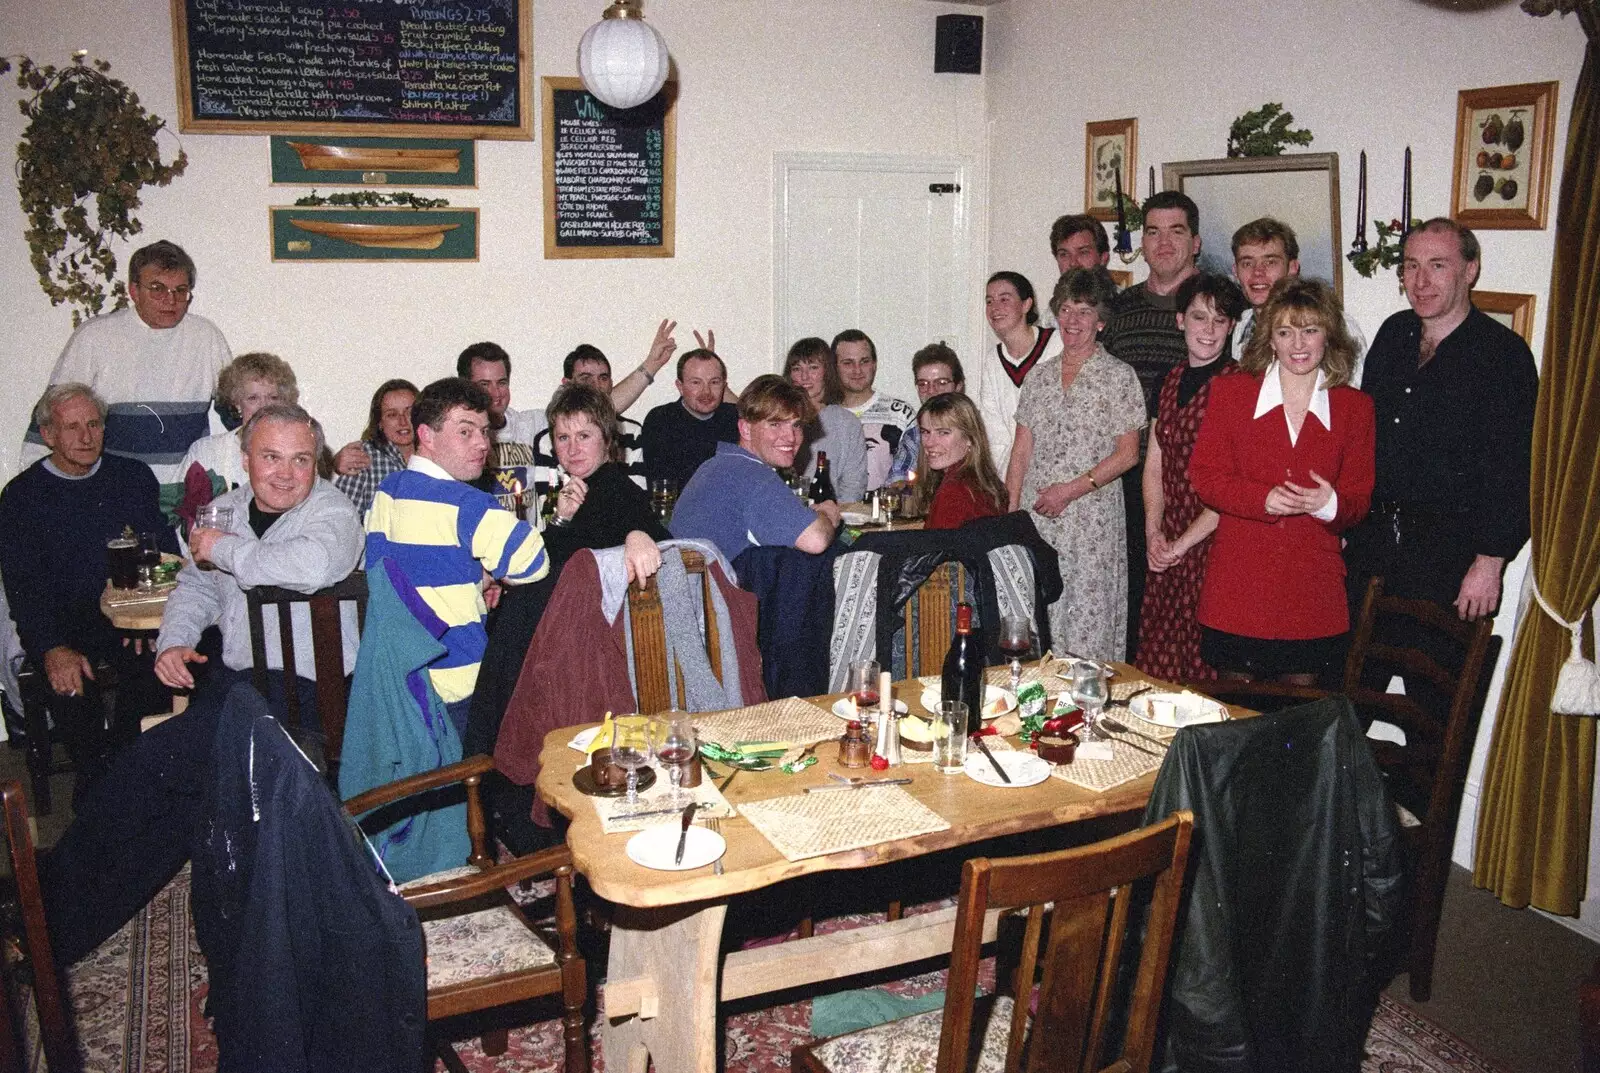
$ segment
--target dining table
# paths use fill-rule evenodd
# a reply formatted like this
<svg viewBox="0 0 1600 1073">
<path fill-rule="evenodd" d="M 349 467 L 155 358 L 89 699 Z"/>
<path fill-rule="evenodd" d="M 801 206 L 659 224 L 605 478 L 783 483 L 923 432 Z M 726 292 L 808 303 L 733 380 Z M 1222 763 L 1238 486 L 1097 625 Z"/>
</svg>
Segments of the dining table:
<svg viewBox="0 0 1600 1073">
<path fill-rule="evenodd" d="M 116 629 L 130 631 L 155 631 L 160 629 L 166 603 L 175 587 L 173 583 L 160 584 L 151 589 L 129 589 L 115 588 L 108 582 L 99 599 L 100 610 Z"/>
<path fill-rule="evenodd" d="M 906 764 L 883 771 L 841 768 L 835 737 L 815 742 L 816 765 L 792 774 L 776 770 L 736 774 L 722 795 L 736 813 L 718 824 L 727 847 L 719 863 L 684 871 L 657 870 L 635 863 L 626 852 L 631 833 L 609 833 L 595 800 L 573 784 L 587 757 L 569 744 L 581 727 L 555 729 L 545 738 L 536 790 L 542 800 L 570 820 L 566 839 L 576 869 L 613 909 L 601 1036 L 608 1067 L 643 1072 L 648 1061 L 658 1073 L 712 1073 L 717 1067 L 718 1004 L 858 975 L 949 953 L 953 939 L 956 908 L 950 906 L 870 926 L 723 952 L 723 929 L 730 904 L 802 876 L 873 868 L 1027 833 L 1053 832 L 1099 821 L 1094 837 L 1137 826 L 1156 776 L 1159 754 L 1139 776 L 1098 791 L 1052 776 L 1032 786 L 992 786 L 961 773 L 942 774 L 930 764 Z M 831 782 L 839 775 L 908 777 L 909 808 L 924 808 L 944 823 L 937 829 L 799 859 L 788 857 L 753 822 L 757 810 Z M 895 683 L 895 693 L 915 715 L 926 713 L 920 702 L 928 680 Z M 880 789 L 866 788 L 814 796 L 857 799 L 866 810 Z M 1129 665 L 1112 664 L 1117 682 L 1156 685 Z M 808 699 L 816 709 L 830 710 L 841 693 Z M 1162 753 L 1136 738 L 1112 748 Z M 986 941 L 995 937 L 997 914 L 985 922 Z M 1020 750 L 1026 746 L 1015 736 L 996 747 Z M 667 814 L 655 823 L 677 826 L 678 817 Z M 988 681 L 1002 680 L 1004 668 L 991 668 Z M 717 715 L 701 712 L 695 720 L 714 723 Z M 1047 687 L 1052 697 L 1065 687 L 1058 682 Z M 906 890 L 907 905 L 923 892 Z"/>
</svg>

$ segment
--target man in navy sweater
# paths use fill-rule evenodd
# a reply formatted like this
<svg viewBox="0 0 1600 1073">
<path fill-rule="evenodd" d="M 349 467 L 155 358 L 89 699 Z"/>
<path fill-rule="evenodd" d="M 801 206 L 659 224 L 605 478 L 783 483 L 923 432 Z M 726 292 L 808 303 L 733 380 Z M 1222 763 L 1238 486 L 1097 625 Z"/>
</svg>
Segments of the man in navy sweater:
<svg viewBox="0 0 1600 1073">
<path fill-rule="evenodd" d="M 136 534 L 155 533 L 162 549 L 177 552 L 176 538 L 159 510 L 157 478 L 142 462 L 103 454 L 106 404 L 85 384 L 70 382 L 49 387 L 35 408 L 33 417 L 51 454 L 17 475 L 0 493 L 0 572 L 25 653 L 49 680 L 52 714 L 81 773 L 92 776 L 103 763 L 109 748 L 95 667 L 104 661 L 118 670 L 117 725 L 120 737 L 129 733 L 141 716 L 162 709 L 167 698 L 151 672 L 152 655 L 141 645 L 128 645 L 99 610 L 99 598 L 109 574 L 106 543 L 129 528 Z"/>
</svg>

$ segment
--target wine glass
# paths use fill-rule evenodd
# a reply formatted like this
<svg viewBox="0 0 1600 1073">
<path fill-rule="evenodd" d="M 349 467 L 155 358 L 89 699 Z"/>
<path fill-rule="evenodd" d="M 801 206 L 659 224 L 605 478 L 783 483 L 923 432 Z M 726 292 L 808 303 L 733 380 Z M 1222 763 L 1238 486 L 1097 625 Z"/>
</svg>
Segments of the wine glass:
<svg viewBox="0 0 1600 1073">
<path fill-rule="evenodd" d="M 879 687 L 880 665 L 874 660 L 860 660 L 849 663 L 847 689 L 855 700 L 861 718 L 870 719 L 877 708 L 880 700 Z"/>
<path fill-rule="evenodd" d="M 1080 736 L 1082 741 L 1105 741 L 1108 737 L 1098 727 L 1099 715 L 1108 698 L 1105 668 L 1099 663 L 1088 660 L 1077 660 L 1071 664 L 1072 698 L 1084 714 L 1084 731 Z"/>
<path fill-rule="evenodd" d="M 659 721 L 659 733 L 656 743 L 656 758 L 666 769 L 672 789 L 667 804 L 672 807 L 680 807 L 685 803 L 681 785 L 688 775 L 698 746 L 697 734 L 688 713 L 675 713 L 670 717 Z"/>
<path fill-rule="evenodd" d="M 1022 660 L 1030 656 L 1032 648 L 1032 628 L 1028 618 L 1006 616 L 1001 619 L 998 642 L 999 648 L 1010 660 L 1010 686 L 1013 694 L 1019 693 L 1021 686 Z"/>
<path fill-rule="evenodd" d="M 638 771 L 650 761 L 653 750 L 655 721 L 637 716 L 614 719 L 614 728 L 612 748 L 612 762 L 624 768 L 627 773 L 627 805 L 636 806 L 638 802 Z"/>
</svg>

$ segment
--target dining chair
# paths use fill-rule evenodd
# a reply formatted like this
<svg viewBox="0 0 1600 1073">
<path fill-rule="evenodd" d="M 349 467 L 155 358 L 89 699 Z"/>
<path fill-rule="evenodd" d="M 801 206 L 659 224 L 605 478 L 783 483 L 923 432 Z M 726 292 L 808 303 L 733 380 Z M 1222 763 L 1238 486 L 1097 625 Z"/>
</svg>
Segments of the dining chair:
<svg viewBox="0 0 1600 1073">
<path fill-rule="evenodd" d="M 325 736 L 324 751 L 330 773 L 336 772 L 342 741 L 348 697 L 343 658 L 341 605 L 345 602 L 355 602 L 359 629 L 364 629 L 368 593 L 365 572 L 358 569 L 336 584 L 309 594 L 273 586 L 259 586 L 245 590 L 252 656 L 252 681 L 258 691 L 268 696 L 268 681 L 264 608 L 275 607 L 285 686 L 283 693 L 290 726 L 301 726 L 300 700 L 292 684 L 297 674 L 292 607 L 297 604 L 309 605 L 318 712 Z"/>
<path fill-rule="evenodd" d="M 26 800 L 20 781 L 8 780 L 0 784 L 0 798 L 15 898 L 15 914 L 5 912 L 3 949 L 0 953 L 0 1069 L 37 1069 L 27 1044 L 36 1038 L 50 1073 L 69 1073 L 83 1068 L 71 1019 L 65 983 L 54 958 L 47 927 Z M 32 1022 L 37 1019 L 37 1038 Z"/>
<path fill-rule="evenodd" d="M 907 601 L 903 611 L 903 637 L 906 678 L 940 674 L 953 636 L 956 605 L 962 601 L 967 590 L 967 570 L 960 561 L 949 561 L 936 568 L 917 590 L 915 598 Z"/>
<path fill-rule="evenodd" d="M 416 910 L 422 923 L 427 969 L 427 1016 L 431 1026 L 441 1019 L 506 1006 L 545 995 L 562 997 L 565 1070 L 575 1073 L 589 1069 L 585 1019 L 586 963 L 578 952 L 570 851 L 563 845 L 497 863 L 491 851 L 481 797 L 481 780 L 494 766 L 492 758 L 480 755 L 373 789 L 344 802 L 346 810 L 355 817 L 416 795 L 462 784 L 467 798 L 466 822 L 472 851 L 464 866 L 420 877 L 399 886 L 400 895 Z M 511 886 L 542 877 L 554 879 L 554 924 L 533 920 L 508 892 Z M 429 1031 L 437 1055 L 453 1073 L 465 1073 L 466 1068 L 447 1039 Z M 491 1057 L 506 1053 L 508 1030 L 502 1027 L 483 1033 L 482 1050 Z"/>
<path fill-rule="evenodd" d="M 1193 814 L 1180 810 L 1156 824 L 1085 847 L 1007 859 L 977 858 L 964 862 L 944 1008 L 794 1049 L 790 1065 L 810 1073 L 840 1073 L 860 1069 L 935 1069 L 940 1073 L 1065 1070 L 1143 1073 L 1154 1065 L 1157 1029 L 1193 830 Z M 1025 911 L 1008 994 L 975 1000 L 986 913 L 992 910 Z M 1114 1039 L 1113 1025 L 1121 1026 L 1121 1041 Z"/>
<path fill-rule="evenodd" d="M 665 619 L 656 577 L 652 576 L 643 588 L 629 585 L 628 596 L 639 714 L 650 714 L 686 708 L 681 673 L 669 677 Z M 713 582 L 702 553 L 687 549 L 681 549 L 685 571 L 700 587 L 706 624 L 704 642 L 712 671 L 720 680 L 723 670 L 718 631 L 711 627 L 716 618 L 711 589 Z M 675 680 L 678 684 L 677 697 L 673 698 L 669 682 Z"/>
</svg>

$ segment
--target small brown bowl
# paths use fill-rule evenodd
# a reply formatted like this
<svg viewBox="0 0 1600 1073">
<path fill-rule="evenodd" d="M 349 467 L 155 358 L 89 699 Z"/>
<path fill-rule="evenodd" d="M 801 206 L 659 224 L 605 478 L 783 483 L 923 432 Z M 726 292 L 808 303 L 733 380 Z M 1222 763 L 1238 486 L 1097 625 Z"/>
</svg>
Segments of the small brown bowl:
<svg viewBox="0 0 1600 1073">
<path fill-rule="evenodd" d="M 1053 764 L 1071 764 L 1075 757 L 1075 752 L 1079 742 L 1078 736 L 1069 731 L 1051 733 L 1042 733 L 1035 736 L 1033 740 L 1038 756 Z"/>
</svg>

